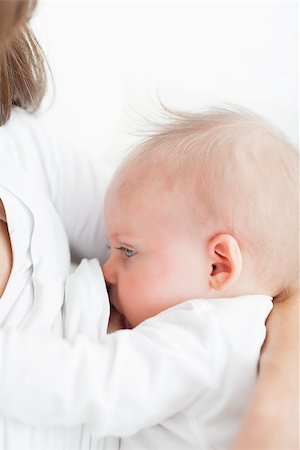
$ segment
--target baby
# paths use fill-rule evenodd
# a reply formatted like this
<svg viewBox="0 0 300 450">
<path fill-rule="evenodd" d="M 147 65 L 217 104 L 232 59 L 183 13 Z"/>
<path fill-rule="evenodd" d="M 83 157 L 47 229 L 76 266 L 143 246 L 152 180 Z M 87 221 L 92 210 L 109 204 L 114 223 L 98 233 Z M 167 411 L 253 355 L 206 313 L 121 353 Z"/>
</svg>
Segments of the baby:
<svg viewBox="0 0 300 450">
<path fill-rule="evenodd" d="M 130 449 L 188 449 L 229 448 L 238 428 L 255 383 L 260 350 L 265 338 L 265 321 L 272 307 L 272 298 L 286 291 L 292 291 L 297 287 L 298 263 L 295 247 L 298 237 L 297 208 L 298 154 L 281 135 L 256 115 L 240 109 L 220 109 L 201 114 L 173 114 L 172 120 L 135 148 L 117 171 L 107 193 L 105 208 L 105 219 L 111 255 L 103 267 L 111 302 L 123 318 L 128 329 L 100 337 L 98 343 L 75 334 L 71 342 L 58 338 L 13 332 L 0 339 L 0 352 L 5 345 L 7 358 L 0 370 L 0 412 L 16 419 L 41 426 L 86 424 L 96 437 L 121 436 L 115 448 Z M 80 283 L 99 278 L 100 272 L 95 262 L 84 261 L 66 283 L 66 324 L 77 292 L 81 302 L 88 302 L 93 290 L 84 298 L 85 289 L 80 290 Z M 23 360 L 9 351 L 10 342 L 19 340 Z M 97 283 L 101 296 L 102 303 L 107 301 L 104 289 Z M 15 382 L 21 372 L 22 379 Z"/>
<path fill-rule="evenodd" d="M 232 297 L 257 293 L 274 297 L 284 290 L 293 286 L 297 279 L 295 243 L 297 238 L 296 218 L 297 198 L 296 184 L 297 178 L 297 155 L 279 134 L 253 115 L 244 112 L 220 110 L 203 115 L 178 115 L 177 120 L 137 147 L 127 158 L 117 172 L 107 194 L 105 216 L 112 255 L 103 267 L 105 279 L 110 284 L 110 300 L 133 327 L 150 317 L 179 303 L 186 299 Z"/>
</svg>

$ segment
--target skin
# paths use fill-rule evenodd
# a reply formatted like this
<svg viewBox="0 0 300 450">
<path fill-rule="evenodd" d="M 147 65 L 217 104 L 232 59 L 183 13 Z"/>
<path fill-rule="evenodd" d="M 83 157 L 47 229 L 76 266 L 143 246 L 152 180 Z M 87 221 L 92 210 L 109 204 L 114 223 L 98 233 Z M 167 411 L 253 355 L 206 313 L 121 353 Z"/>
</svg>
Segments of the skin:
<svg viewBox="0 0 300 450">
<path fill-rule="evenodd" d="M 0 297 L 2 296 L 8 281 L 12 268 L 12 263 L 13 261 L 11 245 L 9 235 L 8 227 L 7 227 L 5 211 L 2 203 L 0 200 Z"/>
<path fill-rule="evenodd" d="M 208 280 L 211 270 L 210 264 L 206 262 L 205 254 L 201 241 L 195 233 L 188 232 L 190 224 L 179 219 L 186 207 L 180 198 L 175 205 L 175 198 L 166 190 L 162 191 L 157 187 L 150 190 L 145 189 L 145 184 L 139 195 L 130 195 L 124 198 L 121 187 L 117 183 L 112 185 L 108 192 L 105 209 L 105 217 L 110 246 L 110 257 L 103 267 L 104 276 L 110 287 L 110 295 L 111 301 L 120 314 L 124 316 L 131 327 L 186 299 L 203 296 L 209 288 Z M 161 195 L 155 195 L 155 191 L 159 191 Z"/>
<path fill-rule="evenodd" d="M 231 297 L 240 294 L 249 281 L 241 276 L 242 266 L 241 254 L 236 240 L 228 234 L 217 235 L 207 226 L 201 227 L 191 212 L 191 208 L 186 193 L 180 195 L 180 190 L 168 189 L 167 183 L 156 180 L 146 180 L 147 175 L 143 174 L 143 183 L 139 183 L 139 190 L 124 186 L 121 179 L 115 179 L 108 191 L 105 204 L 105 222 L 111 250 L 109 258 L 103 267 L 104 276 L 109 286 L 111 302 L 119 313 L 125 318 L 127 327 L 134 327 L 143 321 L 183 301 L 195 298 Z M 242 292 L 245 294 L 254 292 Z"/>
</svg>

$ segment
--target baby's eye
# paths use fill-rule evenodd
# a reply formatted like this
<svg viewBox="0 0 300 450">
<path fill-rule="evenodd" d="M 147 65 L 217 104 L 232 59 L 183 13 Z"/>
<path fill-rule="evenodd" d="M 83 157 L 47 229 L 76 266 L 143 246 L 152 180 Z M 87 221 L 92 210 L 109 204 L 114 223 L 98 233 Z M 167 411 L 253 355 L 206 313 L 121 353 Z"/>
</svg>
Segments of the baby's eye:
<svg viewBox="0 0 300 450">
<path fill-rule="evenodd" d="M 124 247 L 120 247 L 116 249 L 120 251 L 127 257 L 125 258 L 130 258 L 136 254 L 137 252 L 134 250 Z"/>
</svg>

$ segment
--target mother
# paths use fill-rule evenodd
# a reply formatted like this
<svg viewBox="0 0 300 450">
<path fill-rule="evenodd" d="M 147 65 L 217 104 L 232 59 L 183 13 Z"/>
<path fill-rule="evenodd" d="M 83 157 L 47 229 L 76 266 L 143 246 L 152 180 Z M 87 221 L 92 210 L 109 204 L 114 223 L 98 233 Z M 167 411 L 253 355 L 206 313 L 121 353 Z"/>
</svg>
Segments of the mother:
<svg viewBox="0 0 300 450">
<path fill-rule="evenodd" d="M 38 126 L 37 122 L 26 110 L 33 111 L 38 108 L 46 88 L 45 64 L 42 51 L 28 25 L 28 21 L 36 1 L 0 1 L 0 202 L 0 323 L 1 333 L 5 334 L 7 329 L 28 329 L 33 332 L 48 333 L 59 336 L 63 334 L 61 307 L 63 302 L 64 284 L 70 267 L 70 247 L 73 259 L 97 257 L 102 263 L 106 256 L 106 251 L 102 218 L 102 200 L 110 175 L 102 168 L 97 168 L 72 150 L 68 152 L 53 143 Z M 36 429 L 0 416 L 0 449 L 53 449 L 88 448 L 92 445 L 97 445 L 84 426 L 70 429 L 58 428 Z M 15 353 L 22 356 L 16 345 Z"/>
<path fill-rule="evenodd" d="M 103 263 L 105 258 L 104 235 L 101 211 L 103 195 L 110 175 L 99 168 L 95 168 L 77 154 L 64 152 L 51 142 L 39 128 L 34 119 L 23 110 L 33 111 L 37 109 L 43 97 L 46 85 L 45 69 L 43 55 L 28 25 L 29 17 L 35 6 L 36 1 L 20 1 L 0 2 L 0 125 L 0 156 L 1 160 L 0 177 L 0 285 L 0 325 L 3 329 L 16 327 L 58 334 L 62 332 L 60 309 L 63 298 L 63 285 L 69 269 L 69 242 L 74 259 L 97 256 Z M 282 297 L 276 301 L 268 322 L 268 337 L 261 359 L 257 386 L 234 448 L 270 449 L 279 448 L 283 450 L 297 448 L 297 370 L 297 314 L 298 296 Z M 36 447 L 67 448 L 85 446 L 83 439 L 91 439 L 83 430 L 53 430 L 32 432 L 28 427 L 3 419 L 0 423 L 0 446 L 6 448 Z M 50 296 L 61 300 L 55 303 L 48 302 Z M 45 305 L 51 305 L 50 312 L 44 313 Z"/>
</svg>

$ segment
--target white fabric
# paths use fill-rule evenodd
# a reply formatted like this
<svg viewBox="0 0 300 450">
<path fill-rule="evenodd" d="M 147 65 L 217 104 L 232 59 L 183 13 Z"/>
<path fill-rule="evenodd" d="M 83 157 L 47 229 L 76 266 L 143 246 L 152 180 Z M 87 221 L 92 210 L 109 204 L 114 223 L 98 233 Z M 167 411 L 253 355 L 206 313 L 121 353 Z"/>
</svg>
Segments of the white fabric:
<svg viewBox="0 0 300 450">
<path fill-rule="evenodd" d="M 65 282 L 69 272 L 70 260 L 69 239 L 74 258 L 78 259 L 84 256 L 98 258 L 103 262 L 106 257 L 106 245 L 102 215 L 102 206 L 105 189 L 111 175 L 110 171 L 103 168 L 97 167 L 74 151 L 63 149 L 54 144 L 30 115 L 16 108 L 7 124 L 0 128 L 0 197 L 5 207 L 13 252 L 13 269 L 4 293 L 0 300 L 0 330 L 28 330 L 35 333 L 60 336 L 74 333 L 74 327 L 63 328 L 61 307 L 64 299 Z M 0 416 L 0 448 L 5 450 L 38 449 L 104 448 L 106 444 L 104 441 L 96 445 L 88 432 L 81 426 L 72 429 L 52 428 L 40 430 Z M 1 355 L 0 367 L 3 367 L 5 357 L 9 356 L 8 352 L 12 352 L 19 356 L 22 349 L 17 345 L 5 350 Z M 106 332 L 105 313 L 97 326 L 99 334 Z M 88 323 L 82 324 L 80 332 L 90 334 Z"/>
<path fill-rule="evenodd" d="M 207 300 L 199 299 L 190 300 L 171 308 L 144 322 L 132 330 L 121 330 L 110 335 L 96 333 L 98 324 L 108 319 L 108 301 L 104 282 L 97 261 L 84 261 L 69 278 L 66 287 L 65 320 L 70 342 L 61 339 L 20 332 L 0 333 L 0 354 L 5 351 L 4 366 L 0 373 L 0 384 L 6 388 L 0 391 L 0 411 L 7 416 L 41 427 L 63 425 L 71 428 L 84 422 L 94 436 L 121 436 L 120 449 L 227 449 L 238 428 L 241 416 L 255 383 L 260 350 L 265 337 L 265 321 L 272 307 L 271 297 L 259 295 Z M 82 334 L 77 335 L 79 322 L 91 330 L 90 340 Z M 19 348 L 22 355 L 15 355 L 13 348 Z"/>
<path fill-rule="evenodd" d="M 64 226 L 71 248 L 73 259 L 79 262 L 83 257 L 90 258 L 96 258 L 103 262 L 107 256 L 104 226 L 102 211 L 104 194 L 112 174 L 112 170 L 89 160 L 74 148 L 64 148 L 41 128 L 33 116 L 16 107 L 8 122 L 0 128 L 0 154 L 2 185 L 6 170 L 3 164 L 10 163 L 11 167 L 22 171 L 21 180 L 26 185 L 28 178 L 35 186 L 37 196 L 42 190 L 55 208 Z"/>
</svg>

